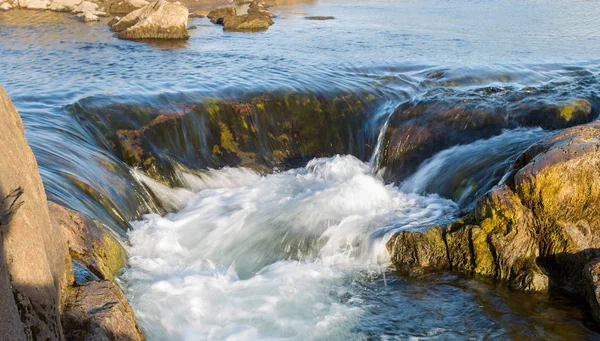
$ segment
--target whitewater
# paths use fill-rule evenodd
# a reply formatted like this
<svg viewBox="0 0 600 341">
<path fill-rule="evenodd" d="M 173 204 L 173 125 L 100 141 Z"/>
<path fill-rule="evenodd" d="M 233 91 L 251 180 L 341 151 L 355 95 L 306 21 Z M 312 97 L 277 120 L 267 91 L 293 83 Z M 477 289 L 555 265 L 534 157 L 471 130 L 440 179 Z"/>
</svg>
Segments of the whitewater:
<svg viewBox="0 0 600 341">
<path fill-rule="evenodd" d="M 210 171 L 194 180 L 190 174 L 187 181 L 196 192 L 179 212 L 162 217 L 156 214 L 146 215 L 142 221 L 133 222 L 133 230 L 129 232 L 130 266 L 122 276 L 129 298 L 148 338 L 152 340 L 347 340 L 365 338 L 355 328 L 364 310 L 364 298 L 355 284 L 372 278 L 384 276 L 390 264 L 385 244 L 395 232 L 406 229 L 418 229 L 451 220 L 457 210 L 456 203 L 437 196 L 403 192 L 393 185 L 386 185 L 373 171 L 370 165 L 350 156 L 336 156 L 331 158 L 314 159 L 302 168 L 261 176 L 249 170 L 228 168 Z M 169 198 L 163 190 L 163 201 Z"/>
</svg>

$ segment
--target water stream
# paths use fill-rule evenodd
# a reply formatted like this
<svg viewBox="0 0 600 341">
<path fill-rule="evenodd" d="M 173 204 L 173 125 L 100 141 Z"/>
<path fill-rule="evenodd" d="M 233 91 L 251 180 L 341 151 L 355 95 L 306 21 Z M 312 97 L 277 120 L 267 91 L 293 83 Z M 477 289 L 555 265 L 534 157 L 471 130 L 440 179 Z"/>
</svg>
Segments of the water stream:
<svg viewBox="0 0 600 341">
<path fill-rule="evenodd" d="M 599 105 L 600 7 L 595 1 L 517 1 L 367 0 L 327 0 L 319 1 L 275 1 L 276 23 L 267 32 L 254 34 L 230 33 L 204 19 L 190 19 L 191 39 L 185 42 L 135 42 L 116 39 L 103 21 L 84 25 L 63 14 L 31 11 L 0 12 L 0 84 L 5 87 L 23 117 L 28 140 L 36 156 L 49 198 L 100 220 L 127 239 L 130 265 L 119 278 L 149 340 L 567 340 L 600 338 L 585 307 L 556 293 L 535 295 L 510 292 L 502 284 L 442 273 L 420 278 L 399 278 L 389 266 L 385 244 L 392 233 L 404 229 L 420 229 L 452 220 L 500 180 L 512 162 L 528 146 L 560 129 L 533 108 L 587 99 L 597 111 Z M 142 169 L 131 167 L 115 147 L 111 132 L 144 129 L 159 117 L 186 117 L 157 134 L 149 148 L 169 166 L 177 180 L 177 188 L 170 188 Z M 208 123 L 213 103 L 242 101 L 259 133 L 240 158 L 212 158 L 210 140 L 223 122 L 242 115 L 222 116 L 223 121 Z M 294 162 L 273 166 L 267 160 L 254 169 L 238 167 L 250 153 L 281 155 L 280 147 L 266 142 L 287 125 L 286 117 L 298 118 L 304 127 L 324 125 L 330 129 L 289 133 L 292 145 L 313 148 L 313 154 L 291 154 Z M 412 152 L 399 170 L 385 164 L 390 150 Z M 463 114 L 490 124 L 468 130 L 463 122 L 448 124 Z M 336 20 L 321 22 L 304 20 L 307 15 L 334 15 Z M 263 116 L 258 115 L 259 98 L 273 97 Z M 438 139 L 419 145 L 412 132 Z M 328 116 L 325 124 L 315 118 Z"/>
</svg>

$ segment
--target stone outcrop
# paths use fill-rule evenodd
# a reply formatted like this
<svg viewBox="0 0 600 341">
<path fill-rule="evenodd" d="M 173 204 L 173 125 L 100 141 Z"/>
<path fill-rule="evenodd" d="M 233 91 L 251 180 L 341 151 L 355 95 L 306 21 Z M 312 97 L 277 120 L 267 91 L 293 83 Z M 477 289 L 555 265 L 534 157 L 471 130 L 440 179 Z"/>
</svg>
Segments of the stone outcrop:
<svg viewBox="0 0 600 341">
<path fill-rule="evenodd" d="M 388 247 L 392 261 L 402 274 L 419 274 L 429 271 L 448 270 L 494 278 L 508 282 L 514 289 L 535 291 L 558 288 L 574 294 L 586 296 L 600 319 L 598 305 L 600 272 L 597 259 L 600 255 L 600 122 L 596 121 L 589 124 L 568 129 L 532 146 L 519 157 L 506 181 L 483 197 L 469 214 L 448 226 L 432 228 L 423 232 L 401 232 L 389 240 Z"/>
<path fill-rule="evenodd" d="M 125 252 L 116 237 L 103 226 L 87 217 L 53 203 L 48 203 L 35 158 L 24 137 L 24 129 L 19 115 L 4 90 L 0 86 L 0 143 L 3 147 L 0 151 L 0 326 L 3 340 L 142 340 L 134 315 L 121 290 L 112 280 L 125 263 Z M 77 275 L 82 272 L 90 275 Z"/>
<path fill-rule="evenodd" d="M 113 15 L 124 15 L 128 14 L 149 4 L 149 2 L 145 0 L 123 0 L 112 3 L 109 8 L 109 12 Z"/>
<path fill-rule="evenodd" d="M 247 13 L 242 15 L 238 15 L 235 7 L 225 7 L 212 10 L 207 16 L 211 21 L 213 23 L 223 25 L 225 31 L 249 32 L 266 30 L 274 23 L 272 19 L 273 15 L 268 11 L 265 3 L 261 1 L 251 1 Z"/>
<path fill-rule="evenodd" d="M 158 0 L 136 10 L 128 14 L 112 26 L 113 31 L 117 32 L 118 37 L 124 39 L 187 39 L 189 36 L 187 29 L 188 9 L 184 6 L 162 0 Z"/>
<path fill-rule="evenodd" d="M 76 107 L 72 109 L 81 124 L 100 139 L 108 139 L 111 151 L 130 166 L 140 168 L 155 180 L 172 187 L 183 187 L 177 175 L 177 167 L 181 165 L 191 169 L 216 168 L 227 166 L 240 166 L 252 168 L 258 171 L 270 171 L 273 167 L 284 168 L 298 165 L 314 157 L 341 154 L 352 154 L 364 159 L 370 155 L 370 150 L 365 150 L 366 144 L 374 145 L 378 132 L 365 130 L 365 123 L 372 118 L 373 109 L 377 104 L 377 97 L 367 92 L 323 94 L 306 92 L 274 93 L 267 95 L 255 94 L 232 100 L 206 100 L 197 104 L 180 104 L 181 112 L 171 112 L 145 106 L 134 105 L 94 106 Z"/>
<path fill-rule="evenodd" d="M 70 340 L 98 341 L 103 340 L 113 340 L 140 341 L 145 339 L 139 329 L 133 312 L 121 290 L 117 285 L 110 281 L 93 281 L 73 288 L 65 303 L 65 313 L 63 317 L 63 322 L 66 338 Z"/>
<path fill-rule="evenodd" d="M 51 222 L 47 206 L 46 196 L 35 158 L 24 136 L 24 128 L 19 115 L 5 91 L 0 87 L 0 165 L 0 201 L 19 187 L 23 192 L 17 199 L 18 209 L 4 210 L 5 216 L 0 225 L 0 233 L 2 240 L 0 244 L 0 280 L 3 284 L 0 288 L 0 326 L 5 340 L 47 339 L 54 340 L 64 339 L 60 323 L 61 297 L 63 292 L 72 282 L 72 271 L 67 247 L 62 234 Z M 3 207 L 7 208 L 13 205 L 12 200 L 4 200 Z"/>
<path fill-rule="evenodd" d="M 229 7 L 231 6 L 227 7 L 224 7 L 216 9 L 210 11 L 207 16 L 213 24 L 221 24 L 222 26 L 224 18 L 230 16 L 236 16 L 237 12 L 235 7 Z"/>
<path fill-rule="evenodd" d="M 540 87 L 535 89 L 527 88 L 518 90 L 489 88 L 471 90 L 457 89 L 437 89 L 426 94 L 419 101 L 409 101 L 399 106 L 390 118 L 383 143 L 386 147 L 378 161 L 378 168 L 383 169 L 384 178 L 389 181 L 400 182 L 415 171 L 422 162 L 440 151 L 459 144 L 467 144 L 501 134 L 504 129 L 514 129 L 520 127 L 541 127 L 545 129 L 560 129 L 590 122 L 600 114 L 600 100 L 594 93 L 583 93 L 575 95 L 569 89 Z M 453 86 L 454 82 L 447 85 Z"/>
</svg>

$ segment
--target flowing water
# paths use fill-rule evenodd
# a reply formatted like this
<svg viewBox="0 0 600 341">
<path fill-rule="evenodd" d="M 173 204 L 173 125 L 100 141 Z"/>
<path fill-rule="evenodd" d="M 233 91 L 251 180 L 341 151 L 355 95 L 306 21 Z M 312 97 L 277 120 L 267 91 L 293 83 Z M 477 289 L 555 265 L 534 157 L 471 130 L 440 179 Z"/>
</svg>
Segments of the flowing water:
<svg viewBox="0 0 600 341">
<path fill-rule="evenodd" d="M 120 278 L 148 340 L 393 340 L 536 339 L 547 340 L 600 339 L 586 309 L 558 294 L 528 295 L 510 292 L 501 285 L 442 273 L 416 279 L 397 277 L 389 266 L 385 245 L 392 232 L 447 223 L 501 180 L 513 160 L 530 145 L 554 132 L 555 127 L 510 122 L 507 112 L 516 112 L 523 103 L 559 103 L 585 97 L 597 108 L 600 46 L 600 7 L 596 1 L 510 1 L 376 0 L 360 1 L 327 0 L 321 1 L 275 1 L 276 24 L 263 34 L 228 33 L 204 19 L 190 19 L 191 39 L 185 42 L 134 42 L 115 39 L 104 22 L 82 24 L 63 14 L 28 11 L 0 13 L 0 80 L 24 118 L 27 138 L 37 158 L 49 198 L 97 218 L 128 239 L 131 265 Z M 375 99 L 365 115 L 341 128 L 349 145 L 324 147 L 318 158 L 309 157 L 294 166 L 258 172 L 244 168 L 220 168 L 195 154 L 208 152 L 195 149 L 210 133 L 201 114 L 178 134 L 170 131 L 156 147 L 173 162 L 181 188 L 169 188 L 141 170 L 131 168 L 115 153 L 104 133 L 111 129 L 139 128 L 162 112 L 184 115 L 189 106 L 280 92 L 309 93 L 322 100 L 340 93 Z M 467 104 L 507 119 L 495 129 L 461 132 L 451 143 L 423 149 L 402 178 L 382 166 L 391 143 L 386 134 L 401 128 L 402 108 L 433 101 L 452 106 Z M 304 20 L 307 15 L 334 15 L 337 19 L 323 22 Z M 409 120 L 403 120 L 433 129 L 437 120 Z M 284 118 L 288 112 L 270 112 L 270 118 Z M 276 148 L 261 144 L 261 151 Z M 171 148 L 183 144 L 187 150 Z"/>
</svg>

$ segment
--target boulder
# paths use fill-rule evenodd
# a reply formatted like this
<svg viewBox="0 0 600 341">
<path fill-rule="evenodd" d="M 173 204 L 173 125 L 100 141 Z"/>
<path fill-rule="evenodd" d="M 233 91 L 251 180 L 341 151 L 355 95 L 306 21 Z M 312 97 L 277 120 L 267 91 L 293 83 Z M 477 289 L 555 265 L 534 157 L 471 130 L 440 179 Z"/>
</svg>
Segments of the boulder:
<svg viewBox="0 0 600 341">
<path fill-rule="evenodd" d="M 187 39 L 189 36 L 187 30 L 188 11 L 186 7 L 181 5 L 172 3 L 162 0 L 158 0 L 130 13 L 124 17 L 118 22 L 112 26 L 112 29 L 118 33 L 119 38 L 126 39 Z"/>
<path fill-rule="evenodd" d="M 255 13 L 253 14 L 248 14 L 240 16 L 228 16 L 223 19 L 224 30 L 229 31 L 244 32 L 263 31 L 268 29 L 273 23 L 270 14 Z"/>
<path fill-rule="evenodd" d="M 96 221 L 84 215 L 54 203 L 50 202 L 49 207 L 50 214 L 54 222 L 63 233 L 67 242 L 71 258 L 80 262 L 84 265 L 96 276 L 100 279 L 107 280 L 113 280 L 115 275 L 126 265 L 126 253 L 120 242 L 117 239 L 107 228 Z"/>
<path fill-rule="evenodd" d="M 49 8 L 50 4 L 50 1 L 48 0 L 31 0 L 27 6 L 26 8 L 29 9 L 34 9 L 43 10 Z"/>
<path fill-rule="evenodd" d="M 12 9 L 13 6 L 7 2 L 0 4 L 0 11 L 7 11 L 11 9 Z"/>
<path fill-rule="evenodd" d="M 517 159 L 506 181 L 479 200 L 475 208 L 463 218 L 449 225 L 422 232 L 400 232 L 387 243 L 392 261 L 401 273 L 409 274 L 441 270 L 449 270 L 495 278 L 506 282 L 518 290 L 535 291 L 559 288 L 576 295 L 587 296 L 589 302 L 598 302 L 598 265 L 590 262 L 600 257 L 600 122 L 596 121 L 589 124 L 568 129 L 532 146 Z M 600 319 L 600 308 L 597 312 L 596 317 Z"/>
<path fill-rule="evenodd" d="M 81 0 L 53 0 L 50 4 L 49 8 L 51 11 L 66 12 L 71 12 L 77 8 L 82 2 Z"/>
<path fill-rule="evenodd" d="M 73 287 L 65 303 L 65 312 L 63 316 L 63 322 L 66 338 L 70 340 L 97 341 L 112 340 L 143 341 L 144 337 L 138 327 L 135 316 L 121 289 L 111 281 L 93 281 L 84 285 Z"/>
<path fill-rule="evenodd" d="M 221 8 L 215 9 L 209 12 L 207 16 L 213 24 L 223 24 L 223 21 L 225 17 L 236 16 L 237 14 L 235 7 L 225 7 Z"/>
<path fill-rule="evenodd" d="M 112 3 L 109 8 L 109 13 L 113 15 L 124 15 L 128 14 L 149 4 L 149 2 L 145 0 L 123 0 Z"/>
<path fill-rule="evenodd" d="M 2 204 L 0 211 L 0 284 L 0 328 L 3 340 L 47 339 L 52 340 L 62 340 L 63 336 L 60 321 L 61 295 L 73 280 L 70 260 L 66 244 L 61 231 L 52 224 L 48 210 L 46 196 L 36 160 L 24 136 L 24 129 L 20 116 L 5 91 L 0 86 L 0 186 L 0 200 Z"/>
</svg>

